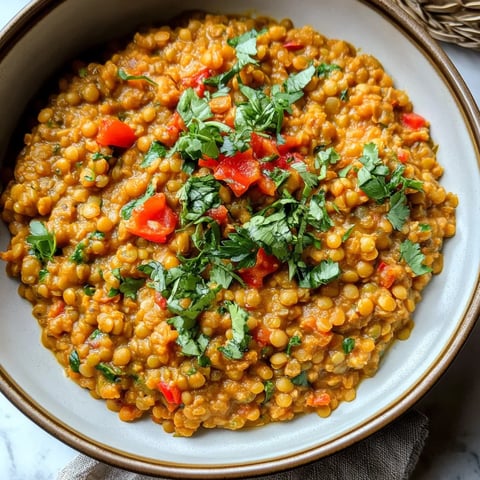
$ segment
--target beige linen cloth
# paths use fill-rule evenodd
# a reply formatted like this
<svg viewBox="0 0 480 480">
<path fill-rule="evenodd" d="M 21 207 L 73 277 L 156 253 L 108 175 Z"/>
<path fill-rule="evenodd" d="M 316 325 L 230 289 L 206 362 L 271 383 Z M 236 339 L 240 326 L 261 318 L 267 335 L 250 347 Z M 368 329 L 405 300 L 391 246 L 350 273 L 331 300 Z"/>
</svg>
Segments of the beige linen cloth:
<svg viewBox="0 0 480 480">
<path fill-rule="evenodd" d="M 307 465 L 283 472 L 254 477 L 258 480 L 407 480 L 414 470 L 428 434 L 428 417 L 415 410 L 411 410 L 386 427 L 354 445 L 334 454 Z M 79 455 L 60 472 L 57 480 L 146 480 L 158 478 L 137 474 L 106 465 L 83 455 Z"/>
</svg>

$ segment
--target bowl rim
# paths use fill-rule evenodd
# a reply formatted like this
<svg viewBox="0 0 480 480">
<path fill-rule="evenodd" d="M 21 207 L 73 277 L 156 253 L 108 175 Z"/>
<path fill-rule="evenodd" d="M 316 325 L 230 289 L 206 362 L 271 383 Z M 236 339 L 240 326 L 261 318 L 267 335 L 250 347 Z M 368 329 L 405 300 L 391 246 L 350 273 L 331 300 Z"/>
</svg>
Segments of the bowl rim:
<svg viewBox="0 0 480 480">
<path fill-rule="evenodd" d="M 299 466 L 337 452 L 367 437 L 401 416 L 428 392 L 444 373 L 455 358 L 471 332 L 480 314 L 480 272 L 478 273 L 473 293 L 456 333 L 444 347 L 437 360 L 418 382 L 395 401 L 357 428 L 320 446 L 289 456 L 257 463 L 227 466 L 191 467 L 187 465 L 173 465 L 154 463 L 150 460 L 123 454 L 84 436 L 73 430 L 49 413 L 23 390 L 0 365 L 0 390 L 13 405 L 48 433 L 78 451 L 107 464 L 148 475 L 161 475 L 173 478 L 236 478 L 241 476 L 267 474 Z M 430 35 L 423 25 L 409 15 L 394 2 L 386 0 L 358 0 L 382 16 L 409 38 L 429 61 L 434 64 L 438 73 L 449 87 L 463 115 L 473 141 L 478 165 L 480 161 L 480 111 L 465 82 L 450 59 L 438 43 Z M 0 32 L 0 63 L 26 33 L 52 11 L 68 0 L 31 0 Z"/>
</svg>

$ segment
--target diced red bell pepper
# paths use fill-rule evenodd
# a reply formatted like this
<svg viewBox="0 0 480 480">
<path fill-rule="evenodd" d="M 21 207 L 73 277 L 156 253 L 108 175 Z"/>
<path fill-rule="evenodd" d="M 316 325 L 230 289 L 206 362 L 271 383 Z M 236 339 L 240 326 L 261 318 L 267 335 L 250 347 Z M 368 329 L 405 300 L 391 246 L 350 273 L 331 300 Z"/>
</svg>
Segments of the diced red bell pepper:
<svg viewBox="0 0 480 480">
<path fill-rule="evenodd" d="M 130 148 L 135 142 L 137 138 L 134 131 L 130 126 L 116 118 L 106 118 L 101 121 L 100 124 L 97 135 L 96 140 L 101 146 L 111 146 L 123 148 Z"/>
<path fill-rule="evenodd" d="M 294 41 L 287 41 L 289 42 L 285 42 L 283 45 L 284 48 L 290 51 L 296 51 L 305 48 L 301 43 Z"/>
<path fill-rule="evenodd" d="M 250 142 L 254 157 L 260 160 L 266 157 L 276 156 L 280 156 L 280 154 L 275 141 L 271 138 L 252 132 Z"/>
<path fill-rule="evenodd" d="M 212 71 L 207 67 L 200 70 L 193 75 L 182 79 L 182 83 L 185 87 L 189 87 L 193 88 L 199 97 L 203 97 L 204 95 L 206 86 L 205 85 L 204 80 L 212 75 Z"/>
<path fill-rule="evenodd" d="M 252 331 L 252 335 L 254 339 L 260 347 L 263 347 L 271 344 L 270 339 L 270 335 L 271 333 L 269 329 L 265 327 L 261 326 L 258 327 L 257 327 Z"/>
<path fill-rule="evenodd" d="M 157 193 L 148 199 L 139 207 L 134 209 L 126 229 L 131 233 L 150 241 L 158 243 L 165 243 L 169 234 L 173 232 L 177 224 L 178 218 L 177 214 L 166 204 L 166 198 L 164 193 Z"/>
<path fill-rule="evenodd" d="M 258 181 L 261 177 L 261 173 L 259 163 L 252 155 L 251 150 L 243 152 L 239 152 L 232 156 L 221 156 L 214 170 L 214 176 L 217 180 L 221 180 L 228 184 L 228 185 L 236 196 L 239 197 L 247 191 L 250 186 Z"/>
<path fill-rule="evenodd" d="M 48 310 L 48 314 L 47 314 L 49 318 L 54 318 L 63 313 L 64 313 L 65 309 L 65 302 L 59 299 L 54 301 Z"/>
<path fill-rule="evenodd" d="M 273 255 L 268 255 L 263 248 L 260 248 L 257 253 L 255 266 L 241 269 L 238 272 L 243 281 L 249 286 L 254 288 L 258 288 L 262 287 L 264 278 L 268 275 L 274 272 L 279 268 L 280 264 L 279 260 Z"/>
<path fill-rule="evenodd" d="M 381 286 L 388 289 L 392 286 L 395 281 L 397 277 L 396 272 L 394 267 L 385 263 L 385 262 L 381 261 L 377 268 L 380 277 L 379 282 Z"/>
<path fill-rule="evenodd" d="M 408 162 L 409 158 L 409 153 L 407 150 L 403 149 L 399 149 L 397 152 L 397 157 L 400 162 L 404 164 Z"/>
<path fill-rule="evenodd" d="M 156 291 L 155 290 L 154 297 L 154 302 L 163 310 L 165 310 L 167 307 L 167 300 L 160 292 Z"/>
<path fill-rule="evenodd" d="M 277 187 L 274 181 L 269 177 L 265 174 L 262 174 L 261 178 L 257 181 L 257 185 L 260 191 L 264 194 L 270 196 L 274 196 L 276 192 L 277 188 Z"/>
<path fill-rule="evenodd" d="M 228 219 L 228 212 L 227 208 L 223 205 L 218 206 L 218 207 L 210 209 L 205 214 L 214 220 L 219 224 L 224 225 L 227 223 Z"/>
<path fill-rule="evenodd" d="M 176 409 L 181 403 L 181 397 L 182 393 L 180 389 L 176 384 L 164 382 L 163 380 L 158 383 L 158 387 L 167 402 L 169 410 L 172 411 Z"/>
<path fill-rule="evenodd" d="M 401 115 L 401 121 L 403 125 L 413 130 L 417 130 L 426 126 L 428 121 L 423 117 L 416 113 L 412 112 L 406 112 Z"/>
<path fill-rule="evenodd" d="M 315 393 L 306 398 L 306 404 L 309 406 L 315 407 L 326 406 L 330 404 L 331 398 L 329 394 L 325 392 L 323 393 Z"/>
<path fill-rule="evenodd" d="M 168 122 L 166 128 L 168 135 L 168 139 L 163 139 L 163 143 L 169 147 L 173 146 L 179 138 L 180 132 L 186 129 L 184 122 L 179 113 L 175 111 Z"/>
</svg>

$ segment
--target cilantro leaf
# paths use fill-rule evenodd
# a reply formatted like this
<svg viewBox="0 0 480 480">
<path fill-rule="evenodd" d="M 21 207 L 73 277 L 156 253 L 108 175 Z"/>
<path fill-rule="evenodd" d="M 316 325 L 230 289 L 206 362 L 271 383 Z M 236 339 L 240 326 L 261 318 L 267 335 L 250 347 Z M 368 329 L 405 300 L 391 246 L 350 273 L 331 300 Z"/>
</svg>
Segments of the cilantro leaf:
<svg viewBox="0 0 480 480">
<path fill-rule="evenodd" d="M 218 207 L 221 203 L 219 192 L 221 184 L 211 175 L 204 175 L 206 176 L 190 177 L 180 190 L 179 195 L 179 199 L 182 205 L 181 218 L 183 226 L 190 222 L 194 222 L 200 219 L 210 209 Z"/>
<path fill-rule="evenodd" d="M 119 267 L 112 270 L 114 277 L 118 279 L 120 283 L 118 289 L 111 289 L 108 295 L 113 296 L 120 294 L 120 293 L 124 295 L 124 297 L 136 300 L 138 290 L 145 284 L 145 279 L 143 278 L 125 277 L 121 275 Z"/>
<path fill-rule="evenodd" d="M 203 122 L 213 117 L 208 100 L 205 98 L 200 98 L 193 88 L 189 87 L 183 92 L 179 100 L 177 107 L 177 111 L 188 128 L 193 121 L 198 121 Z"/>
<path fill-rule="evenodd" d="M 391 196 L 390 201 L 390 207 L 389 211 L 386 216 L 392 225 L 395 230 L 401 230 L 410 213 L 410 211 L 407 205 L 407 198 L 403 191 L 398 191 Z"/>
<path fill-rule="evenodd" d="M 215 86 L 220 89 L 226 86 L 226 85 L 234 76 L 240 72 L 243 67 L 249 64 L 257 65 L 258 61 L 254 57 L 257 53 L 257 36 L 264 31 L 258 32 L 254 29 L 253 29 L 241 35 L 227 40 L 227 43 L 235 49 L 237 61 L 230 70 L 215 76 L 204 80 L 204 84 Z"/>
<path fill-rule="evenodd" d="M 43 263 L 51 261 L 56 251 L 56 238 L 54 233 L 48 231 L 44 223 L 37 220 L 32 220 L 29 225 L 30 233 L 26 238 L 26 242 L 31 248 L 31 253 Z"/>
<path fill-rule="evenodd" d="M 300 267 L 298 270 L 300 278 L 299 285 L 302 288 L 317 288 L 322 285 L 324 285 L 340 277 L 341 271 L 338 263 L 329 259 L 322 261 L 317 265 L 311 269 L 307 267 Z"/>
<path fill-rule="evenodd" d="M 264 382 L 264 389 L 265 397 L 263 401 L 263 405 L 264 404 L 268 403 L 271 399 L 275 391 L 275 385 L 273 381 L 269 380 L 268 380 Z"/>
<path fill-rule="evenodd" d="M 75 248 L 72 254 L 69 258 L 69 260 L 78 265 L 86 262 L 87 258 L 85 251 L 86 245 L 84 242 L 79 242 L 75 247 Z"/>
<path fill-rule="evenodd" d="M 143 80 L 149 83 L 154 86 L 158 86 L 158 83 L 156 82 L 152 79 L 144 75 L 130 75 L 126 73 L 123 69 L 118 69 L 118 77 L 125 81 L 134 80 Z"/>
<path fill-rule="evenodd" d="M 430 272 L 433 270 L 428 266 L 423 264 L 425 257 L 421 251 L 419 243 L 414 243 L 407 239 L 400 244 L 400 252 L 401 258 L 405 260 L 412 270 L 415 275 L 422 275 Z"/>
<path fill-rule="evenodd" d="M 120 377 L 125 374 L 120 368 L 107 363 L 101 362 L 94 367 L 100 371 L 107 380 L 113 383 L 116 383 L 120 381 Z"/>
<path fill-rule="evenodd" d="M 341 68 L 339 65 L 335 64 L 321 63 L 321 64 L 317 66 L 315 70 L 315 74 L 319 77 L 326 77 L 330 75 L 333 71 L 337 70 L 341 70 Z"/>
<path fill-rule="evenodd" d="M 312 196 L 308 206 L 307 223 L 317 230 L 322 232 L 326 231 L 334 225 L 334 224 L 328 213 L 326 208 L 325 193 L 322 189 L 318 193 Z"/>
<path fill-rule="evenodd" d="M 227 358 L 239 360 L 243 357 L 244 352 L 248 349 L 248 345 L 251 339 L 249 334 L 248 321 L 249 316 L 247 312 L 241 308 L 235 302 L 227 302 L 227 308 L 231 317 L 233 336 L 224 347 L 219 347 L 219 349 Z"/>
<path fill-rule="evenodd" d="M 310 386 L 310 384 L 308 381 L 308 375 L 306 370 L 303 370 L 301 373 L 291 379 L 291 381 L 294 385 L 306 387 Z"/>
<path fill-rule="evenodd" d="M 72 371 L 76 373 L 79 373 L 80 361 L 79 355 L 77 351 L 78 350 L 73 349 L 69 356 L 69 365 Z"/>
<path fill-rule="evenodd" d="M 316 155 L 314 160 L 315 164 L 315 168 L 319 171 L 318 177 L 320 181 L 321 180 L 325 179 L 328 167 L 330 165 L 336 164 L 340 160 L 340 156 L 333 147 L 329 147 L 328 149 L 324 150 L 320 150 Z"/>
<path fill-rule="evenodd" d="M 148 167 L 158 158 L 164 158 L 167 154 L 167 150 L 164 144 L 158 141 L 153 141 L 150 146 L 142 161 L 140 166 L 144 168 Z"/>
<path fill-rule="evenodd" d="M 303 70 L 297 73 L 290 74 L 286 81 L 284 83 L 284 87 L 286 92 L 290 93 L 294 92 L 298 92 L 304 89 L 310 82 L 316 72 L 316 68 L 312 65 Z"/>
<path fill-rule="evenodd" d="M 215 253 L 217 255 L 221 258 L 228 259 L 235 263 L 237 269 L 250 267 L 254 265 L 259 247 L 252 239 L 249 235 L 249 233 L 245 228 L 237 227 L 235 232 L 230 233 L 226 239 L 222 241 Z"/>
<path fill-rule="evenodd" d="M 345 354 L 348 354 L 352 352 L 355 347 L 355 339 L 350 337 L 347 337 L 343 339 L 342 344 L 342 349 Z"/>
<path fill-rule="evenodd" d="M 290 338 L 287 345 L 286 354 L 290 356 L 291 354 L 291 350 L 293 347 L 301 345 L 301 338 L 297 335 L 295 335 L 291 337 Z"/>
</svg>

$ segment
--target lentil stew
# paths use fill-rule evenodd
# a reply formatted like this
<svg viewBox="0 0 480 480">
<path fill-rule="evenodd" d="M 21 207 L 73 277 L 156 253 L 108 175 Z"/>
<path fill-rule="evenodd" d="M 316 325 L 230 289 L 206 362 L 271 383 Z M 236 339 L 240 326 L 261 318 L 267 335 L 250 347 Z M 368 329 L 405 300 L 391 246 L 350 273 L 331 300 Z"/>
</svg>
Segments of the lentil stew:
<svg viewBox="0 0 480 480">
<path fill-rule="evenodd" d="M 1 255 L 9 274 L 20 279 L 19 293 L 33 304 L 33 312 L 41 327 L 43 344 L 53 352 L 68 376 L 128 422 L 148 414 L 168 432 L 191 437 L 200 427 L 237 429 L 291 419 L 299 413 L 314 412 L 325 418 L 342 402 L 354 400 L 359 382 L 375 373 L 385 352 L 395 339 L 407 339 L 413 326 L 412 313 L 432 275 L 442 272 L 442 240 L 454 235 L 457 198 L 438 183 L 442 174 L 427 120 L 415 112 L 406 92 L 397 89 L 378 61 L 343 41 L 326 38 L 308 26 L 296 28 L 287 20 L 194 14 L 173 25 L 136 33 L 131 43 L 104 63 L 76 64 L 76 73 L 61 77 L 58 90 L 38 115 L 38 124 L 25 137 L 25 146 L 17 160 L 14 177 L 1 196 L 2 216 L 13 235 L 9 246 Z"/>
</svg>

